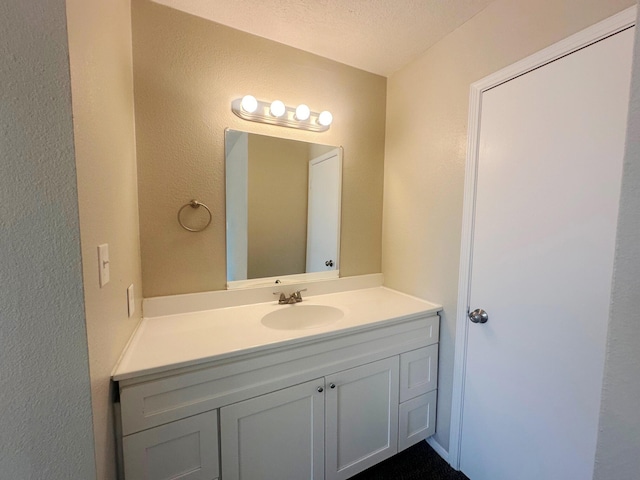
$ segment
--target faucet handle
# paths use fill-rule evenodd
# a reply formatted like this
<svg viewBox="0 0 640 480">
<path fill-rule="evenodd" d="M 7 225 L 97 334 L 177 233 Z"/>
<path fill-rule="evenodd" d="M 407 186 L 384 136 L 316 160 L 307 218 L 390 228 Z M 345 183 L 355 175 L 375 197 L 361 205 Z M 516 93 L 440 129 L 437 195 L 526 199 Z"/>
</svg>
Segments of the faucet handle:
<svg viewBox="0 0 640 480">
<path fill-rule="evenodd" d="M 295 299 L 295 302 L 302 302 L 302 299 L 301 292 L 308 290 L 306 288 L 304 289 L 298 290 L 291 295 L 291 298 Z"/>
<path fill-rule="evenodd" d="M 287 302 L 287 298 L 283 292 L 273 292 L 273 295 L 279 295 L 279 302 L 280 304 L 285 303 Z"/>
</svg>

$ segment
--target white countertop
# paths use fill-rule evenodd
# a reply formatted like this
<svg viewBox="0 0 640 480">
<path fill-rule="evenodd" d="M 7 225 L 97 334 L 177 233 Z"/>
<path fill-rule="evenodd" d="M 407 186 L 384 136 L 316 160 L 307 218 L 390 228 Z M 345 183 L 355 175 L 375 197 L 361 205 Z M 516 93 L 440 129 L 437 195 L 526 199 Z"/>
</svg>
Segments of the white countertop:
<svg viewBox="0 0 640 480">
<path fill-rule="evenodd" d="M 144 318 L 136 331 L 113 373 L 113 379 L 117 381 L 199 364 L 282 346 L 296 344 L 353 331 L 364 330 L 384 321 L 404 320 L 440 311 L 441 306 L 383 287 L 377 287 L 329 294 L 305 297 L 302 303 L 291 305 L 278 305 L 276 301 L 189 313 Z M 335 323 L 319 327 L 299 330 L 278 330 L 266 327 L 261 322 L 263 316 L 278 309 L 295 308 L 299 305 L 327 305 L 337 307 L 344 311 L 345 315 Z"/>
</svg>

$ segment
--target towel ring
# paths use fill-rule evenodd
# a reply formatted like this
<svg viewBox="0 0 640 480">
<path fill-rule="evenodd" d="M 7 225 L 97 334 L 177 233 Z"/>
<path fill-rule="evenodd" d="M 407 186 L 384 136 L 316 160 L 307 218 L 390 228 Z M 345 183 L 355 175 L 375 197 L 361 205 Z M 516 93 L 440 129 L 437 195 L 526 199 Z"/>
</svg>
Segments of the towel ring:
<svg viewBox="0 0 640 480">
<path fill-rule="evenodd" d="M 210 224 L 212 220 L 212 214 L 209 208 L 205 204 L 193 199 L 188 203 L 182 206 L 179 210 L 177 216 L 178 222 L 182 228 L 190 232 L 200 232 L 207 228 Z M 183 210 L 187 207 L 191 207 L 196 209 L 202 206 L 207 211 L 209 218 L 206 224 L 202 228 L 198 229 L 194 229 L 187 226 L 182 222 L 181 218 L 181 214 Z"/>
</svg>

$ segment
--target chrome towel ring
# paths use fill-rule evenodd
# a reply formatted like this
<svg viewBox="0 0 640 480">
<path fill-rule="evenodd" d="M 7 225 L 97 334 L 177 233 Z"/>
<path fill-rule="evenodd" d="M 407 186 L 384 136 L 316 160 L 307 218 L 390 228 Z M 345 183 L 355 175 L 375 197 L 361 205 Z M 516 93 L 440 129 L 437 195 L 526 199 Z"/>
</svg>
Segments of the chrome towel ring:
<svg viewBox="0 0 640 480">
<path fill-rule="evenodd" d="M 200 232 L 207 228 L 210 224 L 212 220 L 212 214 L 209 208 L 205 204 L 193 199 L 188 203 L 182 206 L 178 211 L 177 218 L 179 223 L 181 227 L 190 232 Z M 194 229 L 189 227 L 185 225 L 181 219 L 181 214 L 186 207 L 191 207 L 195 209 L 202 207 L 207 211 L 209 217 L 207 222 L 202 228 L 198 229 Z"/>
</svg>

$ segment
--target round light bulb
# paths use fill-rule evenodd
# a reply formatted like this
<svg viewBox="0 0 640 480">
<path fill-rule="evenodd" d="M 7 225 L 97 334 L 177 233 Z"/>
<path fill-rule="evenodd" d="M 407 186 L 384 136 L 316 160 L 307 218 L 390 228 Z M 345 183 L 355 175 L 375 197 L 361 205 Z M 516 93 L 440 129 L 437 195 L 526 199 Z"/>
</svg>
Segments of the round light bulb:
<svg viewBox="0 0 640 480">
<path fill-rule="evenodd" d="M 322 111 L 319 115 L 318 119 L 318 123 L 323 126 L 329 126 L 332 122 L 333 118 L 331 113 L 328 111 Z"/>
<path fill-rule="evenodd" d="M 276 100 L 271 103 L 270 110 L 271 115 L 275 117 L 280 117 L 284 115 L 286 109 L 284 104 L 282 101 Z"/>
<path fill-rule="evenodd" d="M 242 98 L 241 105 L 242 109 L 247 112 L 249 113 L 253 113 L 257 110 L 258 104 L 257 100 L 254 96 L 250 95 L 246 95 Z"/>
<path fill-rule="evenodd" d="M 300 121 L 304 121 L 308 119 L 310 116 L 310 110 L 308 106 L 304 104 L 299 104 L 301 105 L 298 105 L 295 111 L 295 115 L 296 119 Z"/>
</svg>

